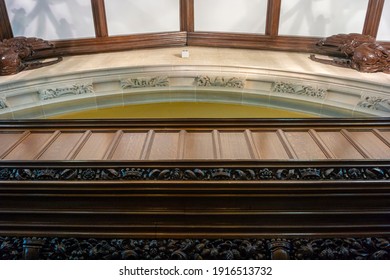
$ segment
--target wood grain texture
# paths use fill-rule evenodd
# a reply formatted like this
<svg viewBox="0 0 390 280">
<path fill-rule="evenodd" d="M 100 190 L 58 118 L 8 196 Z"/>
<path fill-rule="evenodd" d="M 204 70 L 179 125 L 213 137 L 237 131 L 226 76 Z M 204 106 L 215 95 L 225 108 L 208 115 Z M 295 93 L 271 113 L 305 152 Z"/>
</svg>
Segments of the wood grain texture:
<svg viewBox="0 0 390 280">
<path fill-rule="evenodd" d="M 318 132 L 318 133 L 326 145 L 336 157 L 336 158 L 341 159 L 345 158 L 352 159 L 362 159 L 363 157 L 345 137 L 338 131 L 320 131 L 322 132 Z"/>
<path fill-rule="evenodd" d="M 120 141 L 112 157 L 113 160 L 139 160 L 141 157 L 142 148 L 146 140 L 147 133 L 145 132 L 136 132 L 132 133 L 128 132 L 125 132 L 122 136 Z"/>
<path fill-rule="evenodd" d="M 30 160 L 34 159 L 39 152 L 46 141 L 51 137 L 54 132 L 35 132 L 30 134 L 10 152 L 4 159 L 9 160 Z"/>
<path fill-rule="evenodd" d="M 0 0 L 0 41 L 4 39 L 8 39 L 13 37 L 13 33 L 9 18 L 6 5 L 5 0 Z"/>
<path fill-rule="evenodd" d="M 81 138 L 83 134 L 84 133 L 78 132 L 69 132 L 71 133 L 64 132 L 66 133 L 61 133 L 59 136 L 48 148 L 39 158 L 39 160 L 63 160 L 67 159 L 68 154 L 72 151 L 71 150 L 75 148 L 78 142 Z"/>
<path fill-rule="evenodd" d="M 376 37 L 378 32 L 380 22 L 385 1 L 386 0 L 369 0 L 365 21 L 362 33 L 366 35 L 370 35 L 371 36 Z"/>
<path fill-rule="evenodd" d="M 286 131 L 285 133 L 286 137 L 291 144 L 292 147 L 300 160 L 325 159 L 327 158 L 320 147 L 318 145 L 313 139 L 307 131 Z"/>
<path fill-rule="evenodd" d="M 199 159 L 215 159 L 214 155 L 213 138 L 211 131 L 197 132 L 191 132 L 193 131 L 187 133 L 185 141 L 184 155 L 184 159 L 196 160 Z"/>
<path fill-rule="evenodd" d="M 111 143 L 115 136 L 115 132 L 93 132 L 85 144 L 77 155 L 75 159 L 76 160 L 102 160 L 109 147 L 110 143 Z"/>
<path fill-rule="evenodd" d="M 367 151 L 371 158 L 376 159 L 389 159 L 390 157 L 390 150 L 389 146 L 385 143 L 372 132 L 373 131 L 367 130 L 363 130 L 359 131 L 350 131 L 356 141 Z"/>
</svg>

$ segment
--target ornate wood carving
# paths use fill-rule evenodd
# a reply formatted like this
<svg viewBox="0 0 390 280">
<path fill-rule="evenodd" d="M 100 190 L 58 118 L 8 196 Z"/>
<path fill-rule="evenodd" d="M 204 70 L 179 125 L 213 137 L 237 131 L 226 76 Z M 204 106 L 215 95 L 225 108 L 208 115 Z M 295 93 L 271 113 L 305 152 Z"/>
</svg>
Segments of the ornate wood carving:
<svg viewBox="0 0 390 280">
<path fill-rule="evenodd" d="M 239 78 L 235 77 L 220 77 L 198 76 L 196 79 L 196 85 L 199 87 L 215 87 L 236 88 L 244 88 L 245 84 L 245 83 L 244 79 Z"/>
<path fill-rule="evenodd" d="M 388 238 L 367 237 L 363 238 L 333 238 L 311 239 L 293 239 L 289 240 L 273 239 L 218 239 L 214 240 L 204 239 L 187 239 L 183 240 L 169 239 L 148 240 L 140 239 L 97 239 L 91 238 L 87 239 L 65 238 L 56 237 L 49 238 L 0 237 L 0 259 L 5 260 L 35 259 L 52 260 L 265 260 L 269 259 L 326 260 L 390 260 L 390 243 Z M 35 246 L 34 254 L 29 253 L 23 254 L 28 246 Z"/>
<path fill-rule="evenodd" d="M 93 85 L 91 84 L 81 84 L 79 85 L 75 85 L 68 87 L 58 88 L 39 90 L 39 96 L 41 100 L 46 100 L 53 99 L 61 97 L 68 95 L 76 95 L 89 94 L 93 94 L 94 92 Z"/>
<path fill-rule="evenodd" d="M 194 168 L 189 169 L 181 168 L 170 168 L 162 169 L 129 167 L 117 168 L 68 168 L 64 167 L 50 168 L 0 168 L 0 181 L 24 181 L 28 180 L 41 181 L 112 181 L 123 180 L 156 181 L 160 180 L 167 181 L 174 181 L 178 180 L 191 181 L 254 181 L 258 180 L 277 181 L 283 181 L 296 180 L 303 181 L 308 180 L 321 181 L 386 180 L 390 180 L 390 166 L 350 167 L 330 167 L 323 168 L 310 167 L 300 168 L 284 167 L 274 168 Z"/>
<path fill-rule="evenodd" d="M 121 80 L 121 85 L 123 89 L 132 88 L 138 88 L 159 87 L 168 87 L 169 85 L 169 78 L 165 76 L 156 76 L 158 77 L 146 78 L 131 78 L 123 80 Z"/>
<path fill-rule="evenodd" d="M 373 110 L 377 110 L 386 112 L 390 112 L 390 100 L 389 98 L 373 96 L 362 96 L 362 98 L 358 105 L 360 107 Z"/>
<path fill-rule="evenodd" d="M 17 38 L 6 39 L 0 42 L 0 75 L 9 75 L 16 74 L 24 70 L 29 70 L 51 65 L 59 62 L 63 59 L 59 56 L 57 59 L 44 62 L 33 60 L 33 56 L 35 52 L 42 50 L 48 50 L 52 51 L 54 44 L 50 42 L 37 38 L 15 37 Z"/>
<path fill-rule="evenodd" d="M 323 39 L 318 42 L 317 45 L 320 52 L 334 56 L 336 57 L 330 60 L 317 58 L 314 54 L 310 55 L 310 58 L 314 61 L 337 66 L 354 69 L 363 72 L 373 73 L 374 72 L 381 72 L 390 73 L 390 52 L 386 48 L 375 41 L 375 38 L 368 35 L 364 35 L 352 33 L 350 34 L 340 34 L 331 36 Z"/>
<path fill-rule="evenodd" d="M 323 99 L 326 97 L 327 91 L 326 89 L 319 88 L 315 88 L 311 86 L 301 85 L 283 82 L 277 82 L 273 84 L 272 88 L 272 92 L 279 93 L 285 93 L 299 95 L 317 98 Z"/>
</svg>

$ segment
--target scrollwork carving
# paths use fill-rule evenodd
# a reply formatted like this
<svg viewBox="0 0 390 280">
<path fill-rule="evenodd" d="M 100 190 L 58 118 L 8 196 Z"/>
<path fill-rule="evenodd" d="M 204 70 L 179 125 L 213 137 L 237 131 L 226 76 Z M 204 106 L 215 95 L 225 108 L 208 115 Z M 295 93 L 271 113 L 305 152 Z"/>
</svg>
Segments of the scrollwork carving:
<svg viewBox="0 0 390 280">
<path fill-rule="evenodd" d="M 132 88 L 138 88 L 159 87 L 168 87 L 169 85 L 169 78 L 165 76 L 156 76 L 158 77 L 146 78 L 132 78 L 121 80 L 121 86 L 123 89 Z"/>
<path fill-rule="evenodd" d="M 39 96 L 41 100 L 48 100 L 57 98 L 69 95 L 74 95 L 93 94 L 94 92 L 93 85 L 91 84 L 80 84 L 78 85 L 74 85 L 69 87 L 57 88 L 53 88 L 49 89 L 39 90 Z"/>
<path fill-rule="evenodd" d="M 0 97 L 0 110 L 3 109 L 9 108 L 9 105 L 7 101 L 6 102 L 6 98 L 2 97 Z"/>
<path fill-rule="evenodd" d="M 360 101 L 357 106 L 363 108 L 372 110 L 376 110 L 386 112 L 390 112 L 390 99 L 388 98 L 373 96 L 362 96 Z"/>
<path fill-rule="evenodd" d="M 228 77 L 219 77 L 199 76 L 195 79 L 197 87 L 215 87 L 236 88 L 244 88 L 245 84 L 244 80 L 240 78 L 234 77 L 226 78 Z"/>
<path fill-rule="evenodd" d="M 271 91 L 275 93 L 283 93 L 290 94 L 299 95 L 323 99 L 326 97 L 327 91 L 326 89 L 320 88 L 315 88 L 311 86 L 294 84 L 293 83 L 279 82 L 275 82 L 272 87 Z"/>
<path fill-rule="evenodd" d="M 353 167 L 338 168 L 340 167 L 333 167 L 316 168 L 312 167 L 302 168 L 283 167 L 277 168 L 196 168 L 191 169 L 175 168 L 157 169 L 159 168 L 94 168 L 41 168 L 4 168 L 0 169 L 0 180 L 4 181 L 11 180 L 21 181 L 30 180 L 42 181 L 47 180 L 82 180 L 87 181 L 106 180 L 110 181 L 121 180 L 165 180 L 175 181 L 179 180 L 186 181 L 220 181 L 239 180 L 244 181 L 267 180 L 308 180 L 312 181 L 323 180 L 325 181 L 330 180 L 334 181 L 341 180 L 390 180 L 390 167 L 377 167 L 373 166 L 367 167 L 363 166 L 359 168 Z"/>
<path fill-rule="evenodd" d="M 371 237 L 357 238 L 290 239 L 219 239 L 215 240 L 201 239 L 187 239 L 183 240 L 167 239 L 150 240 L 136 239 L 99 239 L 91 238 L 87 239 L 67 238 L 44 238 L 0 237 L 0 260 L 19 260 L 25 257 L 29 259 L 56 260 L 180 260 L 253 260 L 278 259 L 315 260 L 321 259 L 326 260 L 390 260 L 390 242 L 388 238 Z"/>
</svg>

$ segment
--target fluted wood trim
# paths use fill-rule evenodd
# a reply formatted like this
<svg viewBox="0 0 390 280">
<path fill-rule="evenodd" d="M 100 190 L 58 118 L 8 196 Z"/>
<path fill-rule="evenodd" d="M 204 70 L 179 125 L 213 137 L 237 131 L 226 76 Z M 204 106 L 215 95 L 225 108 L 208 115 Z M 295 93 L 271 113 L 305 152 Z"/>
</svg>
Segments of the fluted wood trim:
<svg viewBox="0 0 390 280">
<path fill-rule="evenodd" d="M 378 32 L 380 22 L 384 5 L 385 1 L 386 0 L 370 0 L 369 2 L 367 11 L 364 25 L 363 30 L 363 34 L 370 35 L 374 37 L 376 37 Z"/>
</svg>

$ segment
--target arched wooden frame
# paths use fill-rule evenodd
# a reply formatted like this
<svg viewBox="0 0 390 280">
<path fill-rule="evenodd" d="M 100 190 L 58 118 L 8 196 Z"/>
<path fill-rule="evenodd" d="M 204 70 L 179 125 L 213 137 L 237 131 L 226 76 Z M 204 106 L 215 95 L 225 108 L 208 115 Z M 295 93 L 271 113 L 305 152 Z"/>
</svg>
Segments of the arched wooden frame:
<svg viewBox="0 0 390 280">
<path fill-rule="evenodd" d="M 180 0 L 180 32 L 154 33 L 137 35 L 115 36 L 109 36 L 106 17 L 105 6 L 105 0 L 91 0 L 94 20 L 94 25 L 96 38 L 82 39 L 61 40 L 56 42 L 57 55 L 71 55 L 124 50 L 142 48 L 177 46 L 187 46 L 230 47 L 256 49 L 262 49 L 309 52 L 313 50 L 314 44 L 318 39 L 317 37 L 282 36 L 278 36 L 281 5 L 281 0 L 268 0 L 268 4 L 265 35 L 242 34 L 230 33 L 198 32 L 194 31 L 194 0 Z M 376 37 L 378 30 L 385 0 L 369 0 L 365 21 L 362 33 Z M 5 0 L 0 0 L 0 39 L 12 38 L 13 34 L 6 7 Z M 49 55 L 41 52 L 40 56 L 44 57 Z M 389 48 L 390 43 L 382 43 Z"/>
</svg>

